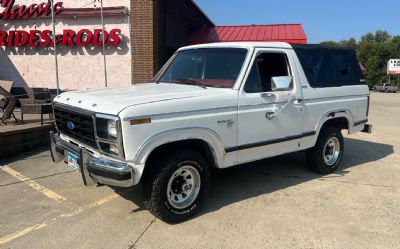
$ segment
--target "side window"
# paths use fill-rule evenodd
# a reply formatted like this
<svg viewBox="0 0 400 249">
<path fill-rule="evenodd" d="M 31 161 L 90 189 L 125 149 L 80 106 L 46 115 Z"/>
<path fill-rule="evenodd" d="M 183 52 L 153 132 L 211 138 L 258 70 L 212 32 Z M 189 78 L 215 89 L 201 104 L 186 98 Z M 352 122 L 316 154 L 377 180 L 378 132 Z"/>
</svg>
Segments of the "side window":
<svg viewBox="0 0 400 249">
<path fill-rule="evenodd" d="M 287 56 L 283 53 L 262 53 L 256 57 L 247 80 L 244 88 L 245 92 L 250 93 L 271 92 L 271 81 L 272 77 L 283 76 L 289 76 L 290 74 Z"/>
</svg>

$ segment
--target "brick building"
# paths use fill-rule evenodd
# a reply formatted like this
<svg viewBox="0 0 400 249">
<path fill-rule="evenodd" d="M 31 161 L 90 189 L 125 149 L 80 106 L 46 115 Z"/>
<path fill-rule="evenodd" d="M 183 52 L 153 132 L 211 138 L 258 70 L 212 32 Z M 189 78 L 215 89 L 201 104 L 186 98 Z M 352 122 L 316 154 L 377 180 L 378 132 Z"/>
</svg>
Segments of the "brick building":
<svg viewBox="0 0 400 249">
<path fill-rule="evenodd" d="M 276 25 L 221 27 L 216 26 L 198 6 L 193 0 L 103 0 L 104 30 L 102 25 L 100 3 L 93 0 L 54 0 L 55 25 L 59 79 L 60 88 L 69 90 L 92 88 L 108 87 L 124 86 L 149 81 L 166 61 L 178 48 L 189 44 L 226 41 L 261 40 L 307 42 L 301 25 Z M 52 44 L 53 23 L 51 17 L 51 7 L 47 0 L 28 0 L 24 1 L 0 0 L 0 80 L 10 80 L 15 82 L 15 86 L 20 88 L 31 87 L 45 87 L 54 89 L 56 85 L 54 50 Z"/>
<path fill-rule="evenodd" d="M 132 27 L 131 31 L 132 51 L 132 76 L 133 83 L 144 82 L 152 78 L 169 57 L 179 48 L 188 44 L 188 37 L 202 27 L 211 27 L 215 26 L 212 22 L 193 1 L 189 0 L 136 0 L 131 2 L 131 19 Z"/>
</svg>

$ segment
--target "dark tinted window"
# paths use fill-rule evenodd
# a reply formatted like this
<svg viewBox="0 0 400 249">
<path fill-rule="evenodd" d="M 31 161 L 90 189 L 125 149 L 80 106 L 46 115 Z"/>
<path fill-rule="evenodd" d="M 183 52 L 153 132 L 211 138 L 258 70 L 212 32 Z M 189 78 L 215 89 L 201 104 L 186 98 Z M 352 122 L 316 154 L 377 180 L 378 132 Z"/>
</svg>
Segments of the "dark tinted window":
<svg viewBox="0 0 400 249">
<path fill-rule="evenodd" d="M 301 63 L 311 87 L 317 88 L 328 87 L 336 87 L 350 85 L 362 85 L 362 75 L 359 63 L 358 63 L 354 49 L 349 47 L 328 47 L 317 45 L 304 45 L 294 44 L 292 45 Z"/>
<path fill-rule="evenodd" d="M 272 77 L 283 76 L 289 76 L 289 72 L 286 55 L 281 53 L 265 53 L 258 55 L 252 67 L 248 78 L 246 82 L 244 90 L 248 93 L 267 92 L 271 92 L 271 81 Z"/>
<path fill-rule="evenodd" d="M 214 87 L 224 87 L 231 88 L 236 81 L 243 65 L 247 53 L 247 49 L 225 48 L 206 48 L 204 49 L 200 49 L 186 50 L 179 52 L 168 68 L 159 79 L 158 81 L 172 83 L 189 84 L 200 83 L 207 86 Z"/>
</svg>

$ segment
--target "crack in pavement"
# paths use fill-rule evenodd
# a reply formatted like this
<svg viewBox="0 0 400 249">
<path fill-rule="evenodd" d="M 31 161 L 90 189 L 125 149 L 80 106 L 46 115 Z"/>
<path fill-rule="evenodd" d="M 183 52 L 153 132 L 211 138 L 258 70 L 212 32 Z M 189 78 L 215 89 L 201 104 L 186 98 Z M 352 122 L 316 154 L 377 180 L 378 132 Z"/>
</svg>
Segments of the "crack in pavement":
<svg viewBox="0 0 400 249">
<path fill-rule="evenodd" d="M 131 244 L 128 248 L 128 249 L 132 249 L 136 248 L 136 246 L 139 241 L 149 229 L 157 219 L 158 218 L 154 218 L 149 224 L 146 228 L 135 241 L 135 242 Z"/>
<path fill-rule="evenodd" d="M 33 178 L 29 178 L 29 180 L 34 180 L 43 179 L 55 176 L 67 174 L 73 173 L 76 171 L 65 171 L 67 172 L 63 172 L 49 175 Z M 27 180 L 23 181 L 19 181 L 6 184 L 0 184 L 0 187 L 5 187 L 13 185 L 22 184 L 20 183 L 25 183 Z"/>
<path fill-rule="evenodd" d="M 362 185 L 376 187 L 390 188 L 395 189 L 399 188 L 398 186 L 394 186 L 384 185 L 377 184 L 365 183 L 359 182 L 345 181 L 341 181 L 329 179 L 318 179 L 316 180 L 325 181 L 336 182 L 340 183 L 344 183 L 358 185 Z"/>
</svg>

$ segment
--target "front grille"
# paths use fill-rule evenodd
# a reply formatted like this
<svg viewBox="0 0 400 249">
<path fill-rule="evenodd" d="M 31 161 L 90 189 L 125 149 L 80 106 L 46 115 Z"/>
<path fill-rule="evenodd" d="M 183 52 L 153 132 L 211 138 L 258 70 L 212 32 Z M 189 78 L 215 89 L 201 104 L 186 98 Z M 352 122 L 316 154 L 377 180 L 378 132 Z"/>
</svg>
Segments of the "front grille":
<svg viewBox="0 0 400 249">
<path fill-rule="evenodd" d="M 89 146 L 93 148 L 97 148 L 97 146 L 94 131 L 93 119 L 92 115 L 82 113 L 57 106 L 55 106 L 54 109 L 55 119 L 58 130 L 63 134 L 76 140 L 80 142 L 85 145 Z M 67 126 L 69 122 L 70 127 Z"/>
</svg>

